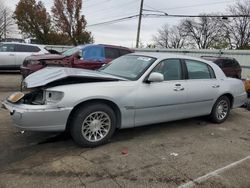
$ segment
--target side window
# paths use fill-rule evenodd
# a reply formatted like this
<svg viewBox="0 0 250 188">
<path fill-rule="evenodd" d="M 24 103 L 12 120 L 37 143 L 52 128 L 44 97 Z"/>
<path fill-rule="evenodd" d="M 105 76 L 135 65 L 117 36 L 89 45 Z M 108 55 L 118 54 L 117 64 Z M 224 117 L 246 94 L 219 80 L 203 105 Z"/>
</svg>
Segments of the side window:
<svg viewBox="0 0 250 188">
<path fill-rule="evenodd" d="M 212 68 L 210 67 L 206 64 L 205 63 L 193 60 L 186 60 L 185 59 L 188 73 L 188 78 L 191 79 L 209 79 L 214 78 L 214 74 Z"/>
<path fill-rule="evenodd" d="M 168 59 L 161 62 L 154 68 L 153 72 L 158 72 L 164 75 L 164 80 L 168 81 L 169 80 L 181 80 L 182 78 L 182 74 L 181 63 L 179 59 Z"/>
<path fill-rule="evenodd" d="M 106 47 L 105 48 L 105 57 L 107 58 L 114 59 L 119 57 L 120 56 L 119 51 L 119 49 L 112 48 Z"/>
<path fill-rule="evenodd" d="M 1 45 L 0 46 L 0 52 L 14 52 L 15 48 L 14 49 L 14 44 L 3 44 Z"/>
<path fill-rule="evenodd" d="M 16 44 L 15 47 L 15 51 L 18 52 L 39 52 L 40 50 L 38 47 L 34 46 L 30 46 L 26 45 Z"/>
</svg>

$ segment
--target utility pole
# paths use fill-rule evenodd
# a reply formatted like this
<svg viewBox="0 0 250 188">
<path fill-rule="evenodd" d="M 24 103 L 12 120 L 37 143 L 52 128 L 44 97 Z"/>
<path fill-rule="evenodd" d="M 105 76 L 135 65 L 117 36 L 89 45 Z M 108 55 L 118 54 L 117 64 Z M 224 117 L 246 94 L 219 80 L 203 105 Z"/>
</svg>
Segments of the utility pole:
<svg viewBox="0 0 250 188">
<path fill-rule="evenodd" d="M 139 14 L 139 18 L 137 32 L 136 44 L 136 48 L 140 47 L 139 46 L 140 36 L 141 22 L 142 15 L 143 7 L 144 0 L 141 0 L 140 10 Z"/>
</svg>

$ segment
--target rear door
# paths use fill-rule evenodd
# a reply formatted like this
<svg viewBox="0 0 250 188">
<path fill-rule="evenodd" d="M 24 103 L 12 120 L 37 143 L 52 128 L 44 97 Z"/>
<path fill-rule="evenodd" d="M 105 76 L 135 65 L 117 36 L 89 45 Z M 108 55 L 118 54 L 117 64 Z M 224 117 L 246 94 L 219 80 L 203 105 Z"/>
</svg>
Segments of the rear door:
<svg viewBox="0 0 250 188">
<path fill-rule="evenodd" d="M 187 103 L 189 111 L 186 111 L 186 116 L 189 117 L 196 116 L 205 115 L 210 113 L 214 103 L 217 98 L 219 94 L 220 83 L 221 82 L 216 79 L 215 74 L 212 68 L 207 64 L 206 63 L 194 60 L 190 60 L 186 59 L 185 61 L 187 77 L 187 100 L 186 105 Z"/>
<path fill-rule="evenodd" d="M 16 60 L 16 66 L 20 66 L 22 65 L 25 58 L 31 55 L 36 54 L 40 51 L 42 50 L 39 47 L 35 46 L 28 45 L 22 44 L 15 44 L 15 48 Z"/>
<path fill-rule="evenodd" d="M 14 68 L 16 67 L 16 63 L 15 48 L 14 44 L 6 43 L 8 44 L 1 44 L 0 47 L 0 67 L 3 68 Z"/>
</svg>

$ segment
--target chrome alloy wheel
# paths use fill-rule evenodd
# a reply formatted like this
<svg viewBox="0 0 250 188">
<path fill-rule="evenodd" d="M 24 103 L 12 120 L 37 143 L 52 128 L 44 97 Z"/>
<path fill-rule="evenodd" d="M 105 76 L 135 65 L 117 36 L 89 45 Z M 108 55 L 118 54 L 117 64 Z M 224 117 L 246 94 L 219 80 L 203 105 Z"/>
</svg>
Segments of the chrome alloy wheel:
<svg viewBox="0 0 250 188">
<path fill-rule="evenodd" d="M 82 125 L 82 134 L 84 138 L 90 142 L 96 142 L 101 140 L 109 133 L 111 126 L 111 120 L 108 114 L 104 112 L 100 111 L 98 111 L 92 113 L 85 118 Z"/>
<path fill-rule="evenodd" d="M 227 101 L 226 100 L 222 100 L 218 103 L 216 111 L 216 115 L 219 120 L 223 120 L 227 115 L 229 110 L 229 105 Z"/>
</svg>

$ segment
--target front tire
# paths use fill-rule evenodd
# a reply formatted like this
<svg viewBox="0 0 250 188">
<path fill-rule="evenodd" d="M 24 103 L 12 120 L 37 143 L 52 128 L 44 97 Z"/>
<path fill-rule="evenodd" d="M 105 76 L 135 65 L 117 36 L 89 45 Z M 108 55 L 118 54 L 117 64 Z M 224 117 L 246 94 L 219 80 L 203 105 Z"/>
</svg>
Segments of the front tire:
<svg viewBox="0 0 250 188">
<path fill-rule="evenodd" d="M 78 109 L 76 111 L 73 116 L 70 128 L 70 132 L 73 139 L 78 145 L 85 147 L 93 147 L 104 144 L 110 139 L 114 132 L 116 128 L 116 122 L 117 122 L 115 113 L 113 109 L 107 105 L 106 104 L 98 103 L 93 103 L 95 104 L 84 105 Z"/>
<path fill-rule="evenodd" d="M 228 97 L 226 96 L 223 96 L 219 97 L 214 105 L 211 113 L 210 116 L 211 121 L 215 123 L 220 123 L 224 122 L 227 118 L 230 112 L 230 101 Z"/>
</svg>

